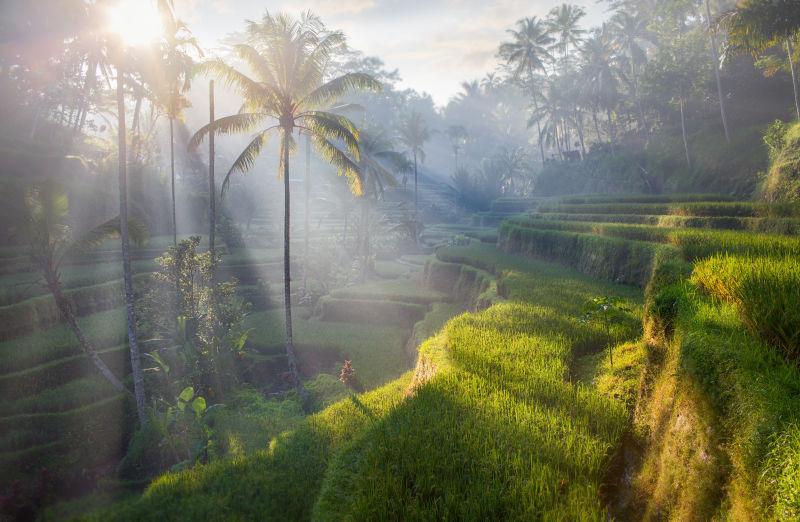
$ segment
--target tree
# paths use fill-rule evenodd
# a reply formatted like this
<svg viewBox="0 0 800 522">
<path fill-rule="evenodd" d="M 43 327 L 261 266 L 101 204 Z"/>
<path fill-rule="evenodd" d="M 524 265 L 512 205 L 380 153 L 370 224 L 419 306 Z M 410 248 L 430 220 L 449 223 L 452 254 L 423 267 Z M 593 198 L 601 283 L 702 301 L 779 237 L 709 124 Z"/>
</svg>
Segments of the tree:
<svg viewBox="0 0 800 522">
<path fill-rule="evenodd" d="M 173 11 L 172 0 L 158 0 L 158 7 L 164 34 L 162 45 L 162 54 L 158 68 L 163 73 L 158 77 L 166 81 L 156 81 L 152 82 L 160 91 L 160 103 L 165 109 L 169 122 L 170 144 L 170 166 L 173 244 L 177 247 L 177 228 L 175 190 L 174 120 L 181 116 L 182 111 L 189 103 L 182 94 L 189 90 L 194 67 L 194 62 L 189 52 L 192 48 L 202 57 L 202 53 L 197 42 L 184 22 L 176 18 Z"/>
<path fill-rule="evenodd" d="M 466 128 L 462 125 L 451 125 L 446 129 L 446 134 L 450 142 L 453 149 L 455 165 L 454 168 L 454 172 L 457 172 L 459 168 L 458 161 L 458 157 L 460 149 L 466 142 L 468 135 Z"/>
<path fill-rule="evenodd" d="M 284 298 L 286 355 L 293 384 L 301 394 L 303 389 L 298 375 L 293 339 L 291 304 L 290 231 L 290 152 L 295 146 L 294 132 L 301 131 L 309 136 L 318 153 L 337 168 L 347 179 L 354 194 L 362 194 L 362 185 L 356 161 L 360 158 L 358 144 L 359 132 L 350 120 L 333 112 L 319 110 L 355 88 L 380 89 L 380 84 L 367 74 L 351 72 L 323 83 L 323 65 L 328 62 L 332 52 L 343 44 L 344 36 L 339 32 L 326 32 L 317 16 L 308 14 L 297 20 L 285 14 L 270 15 L 267 11 L 260 22 L 247 22 L 247 43 L 234 45 L 235 51 L 253 73 L 249 76 L 219 59 L 206 62 L 204 68 L 238 91 L 243 100 L 241 113 L 220 118 L 198 130 L 189 143 L 196 148 L 210 131 L 228 134 L 256 131 L 253 138 L 236 159 L 224 179 L 222 189 L 224 194 L 233 173 L 245 173 L 251 169 L 271 135 L 278 134 L 280 138 L 279 174 L 284 180 Z M 334 142 L 341 142 L 350 155 L 341 150 Z"/>
<path fill-rule="evenodd" d="M 646 62 L 646 52 L 644 48 L 644 42 L 651 42 L 655 36 L 647 29 L 648 21 L 644 16 L 632 14 L 626 11 L 618 11 L 610 20 L 610 30 L 613 42 L 626 56 L 630 70 L 630 81 L 633 98 L 637 107 L 640 129 L 647 133 L 647 126 L 639 90 L 639 74 L 640 66 Z"/>
<path fill-rule="evenodd" d="M 506 31 L 513 36 L 513 41 L 502 43 L 499 50 L 499 54 L 513 69 L 513 77 L 524 84 L 526 83 L 533 101 L 534 111 L 538 111 L 535 74 L 538 71 L 546 72 L 546 62 L 552 59 L 549 49 L 555 41 L 551 35 L 545 23 L 535 17 L 529 17 L 517 21 L 517 29 Z M 541 135 L 541 128 L 537 122 L 538 139 L 542 164 L 545 160 L 544 151 Z"/>
<path fill-rule="evenodd" d="M 51 179 L 31 188 L 26 196 L 26 205 L 28 216 L 28 228 L 26 232 L 31 247 L 30 256 L 33 264 L 43 277 L 45 285 L 52 296 L 62 318 L 78 340 L 78 344 L 101 375 L 119 392 L 130 393 L 124 385 L 99 356 L 93 344 L 79 326 L 71 300 L 64 294 L 61 281 L 61 266 L 71 257 L 84 252 L 108 238 L 119 235 L 120 221 L 118 217 L 107 221 L 78 237 L 74 238 L 70 227 L 67 223 L 68 197 L 66 191 Z M 138 243 L 143 243 L 146 237 L 146 233 L 143 228 L 132 223 L 129 229 Z"/>
<path fill-rule="evenodd" d="M 123 277 L 128 338 L 134 386 L 134 395 L 140 424 L 144 424 L 146 420 L 144 381 L 141 366 L 141 359 L 137 335 L 134 290 L 133 290 L 128 221 L 127 178 L 127 142 L 125 116 L 125 101 L 124 84 L 125 80 L 124 53 L 122 46 L 118 45 L 116 51 L 117 55 L 116 66 L 116 97 L 118 124 L 118 165 L 120 217 L 120 232 L 123 269 Z"/>
<path fill-rule="evenodd" d="M 415 217 L 418 211 L 418 163 L 424 163 L 425 159 L 424 144 L 431 139 L 431 133 L 422 115 L 413 110 L 402 120 L 398 129 L 399 137 L 401 142 L 406 148 L 413 158 L 414 178 L 414 201 Z"/>
<path fill-rule="evenodd" d="M 785 47 L 787 53 L 793 88 L 795 107 L 798 119 L 800 119 L 800 89 L 794 64 L 794 49 L 800 30 L 800 3 L 793 0 L 744 0 L 722 17 L 721 24 L 728 30 L 728 50 L 733 53 L 744 52 L 758 55 L 773 47 Z"/>
<path fill-rule="evenodd" d="M 617 103 L 619 95 L 619 76 L 615 61 L 615 55 L 608 30 L 608 25 L 596 31 L 588 38 L 584 42 L 581 48 L 581 70 L 585 77 L 586 83 L 589 87 L 589 98 L 592 102 L 594 110 L 593 116 L 597 130 L 596 110 L 598 107 L 606 110 L 609 140 L 613 149 L 616 134 L 612 117 L 612 113 Z"/>
<path fill-rule="evenodd" d="M 545 22 L 551 34 L 555 35 L 557 40 L 556 47 L 561 51 L 562 59 L 562 65 L 565 69 L 568 65 L 569 51 L 570 44 L 576 49 L 581 41 L 585 30 L 579 27 L 580 20 L 585 16 L 585 10 L 579 6 L 565 3 L 551 10 Z"/>
</svg>

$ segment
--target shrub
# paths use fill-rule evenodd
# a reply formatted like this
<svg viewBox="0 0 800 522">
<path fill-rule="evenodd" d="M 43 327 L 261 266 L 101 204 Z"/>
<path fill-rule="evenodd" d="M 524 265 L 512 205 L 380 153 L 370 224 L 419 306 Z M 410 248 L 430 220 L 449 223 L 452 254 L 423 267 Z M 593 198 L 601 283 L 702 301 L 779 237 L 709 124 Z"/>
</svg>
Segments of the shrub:
<svg viewBox="0 0 800 522">
<path fill-rule="evenodd" d="M 777 121 L 768 131 L 764 138 L 770 149 L 771 162 L 763 188 L 763 196 L 768 202 L 783 201 L 800 201 L 800 121 L 787 127 L 782 126 L 776 127 Z"/>
<path fill-rule="evenodd" d="M 734 305 L 742 321 L 747 328 L 770 344 L 779 347 L 789 359 L 797 360 L 800 356 L 800 274 L 800 267 L 795 257 L 777 258 L 716 256 L 696 266 L 692 275 L 692 281 L 711 295 Z"/>
</svg>

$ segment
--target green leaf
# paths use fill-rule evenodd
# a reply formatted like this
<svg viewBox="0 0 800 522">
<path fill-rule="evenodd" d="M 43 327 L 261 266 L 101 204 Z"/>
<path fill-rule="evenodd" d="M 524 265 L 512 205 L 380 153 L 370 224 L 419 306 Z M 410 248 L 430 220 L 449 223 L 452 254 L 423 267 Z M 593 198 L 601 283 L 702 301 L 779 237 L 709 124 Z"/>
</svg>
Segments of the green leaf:
<svg viewBox="0 0 800 522">
<path fill-rule="evenodd" d="M 201 417 L 206 410 L 206 400 L 202 397 L 196 397 L 192 402 L 192 408 L 198 418 Z"/>
<path fill-rule="evenodd" d="M 180 402 L 188 403 L 194 396 L 194 392 L 193 387 L 188 386 L 182 390 L 178 398 Z"/>
</svg>

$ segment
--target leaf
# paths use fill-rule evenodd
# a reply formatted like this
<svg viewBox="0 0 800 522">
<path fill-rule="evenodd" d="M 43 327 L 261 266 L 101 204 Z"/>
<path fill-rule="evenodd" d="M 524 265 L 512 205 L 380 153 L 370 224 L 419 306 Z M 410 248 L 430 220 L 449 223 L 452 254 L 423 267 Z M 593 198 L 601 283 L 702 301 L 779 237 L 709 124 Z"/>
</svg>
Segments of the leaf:
<svg viewBox="0 0 800 522">
<path fill-rule="evenodd" d="M 193 410 L 194 410 L 195 414 L 198 418 L 201 417 L 206 410 L 206 400 L 202 397 L 196 397 L 191 404 Z"/>
<path fill-rule="evenodd" d="M 188 403 L 194 396 L 194 392 L 193 387 L 188 386 L 182 390 L 178 398 L 180 402 Z"/>
</svg>

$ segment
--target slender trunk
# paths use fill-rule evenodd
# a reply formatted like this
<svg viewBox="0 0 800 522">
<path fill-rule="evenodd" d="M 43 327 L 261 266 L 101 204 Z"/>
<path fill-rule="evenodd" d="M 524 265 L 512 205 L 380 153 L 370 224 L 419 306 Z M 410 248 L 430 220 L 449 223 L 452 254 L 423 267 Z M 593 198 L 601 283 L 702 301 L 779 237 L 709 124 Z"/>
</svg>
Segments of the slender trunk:
<svg viewBox="0 0 800 522">
<path fill-rule="evenodd" d="M 679 101 L 681 122 L 681 127 L 687 165 L 691 171 L 692 166 L 689 152 L 688 141 L 686 131 L 685 119 L 684 108 L 684 100 L 682 96 Z"/>
<path fill-rule="evenodd" d="M 133 157 L 136 161 L 139 159 L 140 145 L 140 121 L 141 107 L 143 99 L 142 95 L 138 95 L 135 104 L 131 131 L 134 138 L 132 141 L 133 151 Z"/>
<path fill-rule="evenodd" d="M 304 259 L 303 282 L 303 287 L 307 289 L 307 284 L 309 268 L 309 253 L 310 231 L 310 205 L 311 183 L 311 143 L 310 136 L 306 134 L 305 145 L 305 200 L 304 223 Z"/>
<path fill-rule="evenodd" d="M 538 113 L 538 99 L 537 101 L 535 86 L 533 72 L 530 64 L 528 64 L 528 73 L 530 85 L 533 104 L 535 113 Z M 537 136 L 539 144 L 541 160 L 544 166 L 545 160 L 544 149 L 542 137 L 541 126 L 539 119 L 537 119 Z"/>
<path fill-rule="evenodd" d="M 798 84 L 796 71 L 793 58 L 794 51 L 791 38 L 787 38 L 786 45 L 787 43 L 787 51 L 789 60 L 793 89 L 796 112 L 798 119 L 800 119 L 800 94 L 798 91 Z"/>
<path fill-rule="evenodd" d="M 598 120 L 597 113 L 597 109 L 593 106 L 592 113 L 593 121 L 596 135 L 598 143 L 601 139 L 601 135 Z"/>
<path fill-rule="evenodd" d="M 125 114 L 123 58 L 120 53 L 117 66 L 117 81 L 116 92 L 118 116 L 118 152 L 119 174 L 120 222 L 121 247 L 122 251 L 124 289 L 128 336 L 135 401 L 140 424 L 145 424 L 146 417 L 144 383 L 137 337 L 130 253 L 128 222 L 127 193 L 127 152 Z"/>
<path fill-rule="evenodd" d="M 62 316 L 65 321 L 78 340 L 79 344 L 87 356 L 97 369 L 102 376 L 119 392 L 130 393 L 99 356 L 91 342 L 86 337 L 78 324 L 70 302 L 64 297 L 58 277 L 50 271 L 46 275 L 47 285 Z"/>
<path fill-rule="evenodd" d="M 175 167 L 174 144 L 174 118 L 170 117 L 169 120 L 170 144 L 170 158 L 171 180 L 172 229 L 174 246 L 177 247 L 177 232 L 176 209 L 175 182 Z"/>
<path fill-rule="evenodd" d="M 92 89 L 96 80 L 97 70 L 98 65 L 96 60 L 92 60 L 89 64 L 82 97 L 82 104 L 83 106 L 78 120 L 77 129 L 79 132 L 83 129 L 88 111 L 89 98 L 90 98 Z"/>
<path fill-rule="evenodd" d="M 609 138 L 611 149 L 612 154 L 615 154 L 615 146 L 616 132 L 615 130 L 610 107 L 607 107 L 606 112 L 607 110 L 607 116 L 609 128 Z"/>
<path fill-rule="evenodd" d="M 585 143 L 584 138 L 583 120 L 582 115 L 577 109 L 574 109 L 574 113 L 576 121 L 576 127 L 578 134 L 581 151 L 581 159 L 584 159 L 586 155 Z"/>
<path fill-rule="evenodd" d="M 414 200 L 415 218 L 418 212 L 418 174 L 417 153 L 415 149 L 413 153 L 414 163 Z"/>
<path fill-rule="evenodd" d="M 209 250 L 211 255 L 212 269 L 212 281 L 214 281 L 214 274 L 216 266 L 216 252 L 215 237 L 217 216 L 216 215 L 216 197 L 215 168 L 215 135 L 213 127 L 209 130 L 209 159 L 208 163 L 209 167 Z M 214 124 L 215 116 L 214 81 L 210 79 L 209 84 L 209 123 Z"/>
<path fill-rule="evenodd" d="M 719 69 L 719 59 L 716 39 L 716 35 L 711 22 L 711 16 L 709 0 L 705 0 L 705 4 L 707 17 L 707 24 L 710 35 L 711 45 L 712 65 L 714 69 L 721 116 L 726 142 L 730 144 L 730 138 L 725 103 Z M 798 117 L 800 117 L 800 109 L 798 109 Z"/>
<path fill-rule="evenodd" d="M 291 277 L 290 254 L 290 191 L 289 168 L 289 132 L 284 128 L 284 139 L 282 145 L 282 155 L 284 186 L 284 300 L 285 320 L 286 354 L 292 384 L 302 397 L 302 385 L 299 378 L 293 342 L 293 336 L 291 302 Z"/>
<path fill-rule="evenodd" d="M 365 193 L 362 197 L 361 206 L 361 244 L 362 266 L 361 275 L 360 277 L 362 282 L 366 280 L 367 272 L 367 265 L 369 257 L 369 239 L 368 235 L 369 231 L 368 222 L 369 212 L 367 195 Z"/>
</svg>

